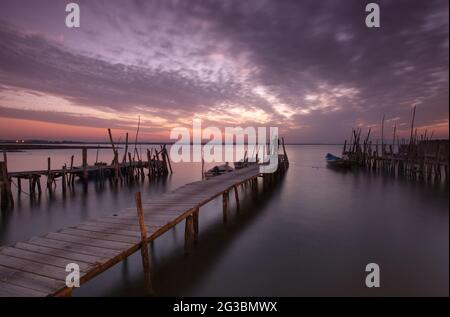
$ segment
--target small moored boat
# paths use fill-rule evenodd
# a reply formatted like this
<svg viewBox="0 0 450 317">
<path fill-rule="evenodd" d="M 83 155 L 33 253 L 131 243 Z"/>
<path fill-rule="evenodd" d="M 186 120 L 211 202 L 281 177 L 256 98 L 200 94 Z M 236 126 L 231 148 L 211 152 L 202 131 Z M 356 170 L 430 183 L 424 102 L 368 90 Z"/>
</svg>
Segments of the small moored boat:
<svg viewBox="0 0 450 317">
<path fill-rule="evenodd" d="M 350 168 L 355 165 L 355 162 L 354 162 L 347 157 L 349 156 L 344 155 L 343 157 L 339 157 L 332 154 L 328 153 L 325 157 L 327 164 L 329 167 L 338 168 Z"/>
<path fill-rule="evenodd" d="M 227 161 L 224 165 L 216 166 L 215 166 L 204 173 L 204 175 L 206 179 L 220 175 L 228 172 L 232 172 L 233 170 L 233 169 L 229 164 Z"/>
</svg>

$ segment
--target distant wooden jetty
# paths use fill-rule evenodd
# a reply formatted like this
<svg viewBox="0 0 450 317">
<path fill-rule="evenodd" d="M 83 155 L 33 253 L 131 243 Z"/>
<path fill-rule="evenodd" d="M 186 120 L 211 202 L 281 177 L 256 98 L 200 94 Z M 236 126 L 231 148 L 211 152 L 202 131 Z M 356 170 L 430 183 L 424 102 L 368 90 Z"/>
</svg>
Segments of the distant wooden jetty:
<svg viewBox="0 0 450 317">
<path fill-rule="evenodd" d="M 49 193 L 53 192 L 56 186 L 56 181 L 60 180 L 62 193 L 65 195 L 67 190 L 74 187 L 76 177 L 85 183 L 89 179 L 94 179 L 103 182 L 107 179 L 117 182 L 132 182 L 139 179 L 143 180 L 146 175 L 151 178 L 168 175 L 172 170 L 168 152 L 165 145 L 160 145 L 160 149 L 154 148 L 146 149 L 146 157 L 141 157 L 135 146 L 134 153 L 128 152 L 128 133 L 126 136 L 125 148 L 123 157 L 119 159 L 118 149 L 112 138 L 111 130 L 108 130 L 111 143 L 111 148 L 113 152 L 113 159 L 111 163 L 98 162 L 98 151 L 94 165 L 88 165 L 87 149 L 93 147 L 81 147 L 82 153 L 82 166 L 74 166 L 74 155 L 71 156 L 69 166 L 65 165 L 58 169 L 51 169 L 51 157 L 47 157 L 47 170 L 36 170 L 30 171 L 8 172 L 7 155 L 3 151 L 3 161 L 0 162 L 0 190 L 1 208 L 14 207 L 14 201 L 12 191 L 14 184 L 19 194 L 24 193 L 28 194 L 32 200 L 37 195 L 41 195 L 42 191 L 41 182 L 41 177 L 46 177 L 46 186 Z M 23 190 L 23 180 L 28 181 L 28 192 Z"/>
<path fill-rule="evenodd" d="M 345 141 L 342 153 L 348 160 L 358 166 L 364 167 L 373 171 L 382 171 L 394 175 L 404 176 L 411 179 L 425 180 L 444 181 L 448 182 L 449 148 L 449 140 L 440 140 L 432 139 L 433 135 L 428 135 L 427 130 L 419 136 L 417 129 L 414 129 L 415 111 L 414 107 L 409 140 L 400 139 L 396 133 L 396 127 L 394 126 L 393 133 L 391 141 L 386 141 L 384 133 L 384 115 L 381 125 L 381 140 L 374 142 L 370 139 L 371 130 L 370 128 L 362 141 L 361 136 L 361 129 L 353 129 L 350 142 Z"/>
<path fill-rule="evenodd" d="M 223 196 L 223 222 L 227 221 L 229 213 L 229 194 L 234 192 L 237 210 L 239 210 L 239 187 L 249 187 L 257 191 L 258 177 L 262 177 L 264 184 L 271 185 L 288 168 L 289 164 L 286 153 L 279 155 L 279 162 L 277 172 L 270 174 L 260 174 L 259 165 L 253 165 L 206 180 L 190 183 L 150 201 L 142 203 L 140 193 L 135 193 L 136 208 L 130 208 L 122 212 L 106 216 L 70 227 L 6 247 L 0 248 L 0 296 L 69 296 L 73 289 L 66 286 L 66 266 L 70 263 L 78 263 L 80 270 L 80 284 L 84 283 L 141 249 L 147 292 L 152 293 L 148 244 L 181 222 L 185 221 L 185 252 L 189 253 L 198 239 L 200 208 L 217 197 Z"/>
</svg>

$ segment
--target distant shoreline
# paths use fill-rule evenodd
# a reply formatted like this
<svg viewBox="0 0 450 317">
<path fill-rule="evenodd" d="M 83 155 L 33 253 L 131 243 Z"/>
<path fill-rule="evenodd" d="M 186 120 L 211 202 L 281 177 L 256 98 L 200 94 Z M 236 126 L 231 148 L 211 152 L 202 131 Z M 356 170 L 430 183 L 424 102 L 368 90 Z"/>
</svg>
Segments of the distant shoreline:
<svg viewBox="0 0 450 317">
<path fill-rule="evenodd" d="M 36 144 L 30 143 L 26 144 L 22 143 L 19 144 L 15 143 L 0 143 L 0 151 L 13 152 L 20 152 L 30 150 L 42 150 L 83 149 L 83 148 L 90 149 L 111 149 L 112 147 L 106 143 L 77 143 L 72 143 L 66 144 L 62 143 L 54 144 L 55 143 Z M 315 145 L 324 146 L 329 145 L 341 146 L 344 144 L 338 144 L 312 143 L 289 143 L 288 145 Z M 136 143 L 139 145 L 173 145 L 173 143 L 164 143 L 160 142 L 156 143 L 150 142 L 143 142 L 141 143 Z M 124 145 L 125 143 L 119 142 L 115 143 L 117 148 L 120 149 L 123 147 L 117 145 Z M 180 144 L 183 145 L 193 145 L 192 144 Z M 207 144 L 206 142 L 201 144 L 203 145 Z"/>
<path fill-rule="evenodd" d="M 20 152 L 26 150 L 33 150 L 56 149 L 80 149 L 84 148 L 91 149 L 109 149 L 112 147 L 110 146 L 77 145 L 66 145 L 60 144 L 56 145 L 48 144 L 0 144 L 0 150 L 10 152 Z"/>
</svg>

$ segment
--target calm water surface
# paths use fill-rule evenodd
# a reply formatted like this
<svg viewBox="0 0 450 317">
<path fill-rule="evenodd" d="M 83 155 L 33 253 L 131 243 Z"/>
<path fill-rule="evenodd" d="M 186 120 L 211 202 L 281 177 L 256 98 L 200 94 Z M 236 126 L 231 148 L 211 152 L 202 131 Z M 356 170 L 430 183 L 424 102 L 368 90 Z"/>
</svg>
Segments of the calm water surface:
<svg viewBox="0 0 450 317">
<path fill-rule="evenodd" d="M 263 188 L 262 183 L 257 197 L 242 192 L 241 214 L 237 215 L 232 202 L 231 209 L 232 218 L 227 225 L 222 225 L 221 200 L 214 200 L 200 210 L 200 243 L 190 256 L 183 256 L 184 223 L 169 231 L 151 245 L 153 278 L 157 295 L 166 296 L 369 296 L 386 295 L 390 296 L 449 295 L 449 205 L 448 186 L 424 184 L 365 172 L 339 172 L 327 169 L 323 158 L 327 152 L 339 153 L 340 146 L 287 146 L 291 166 L 276 188 Z M 31 202 L 26 194 L 17 197 L 15 210 L 3 211 L 0 218 L 0 245 L 6 245 L 106 214 L 110 214 L 134 205 L 133 192 L 140 190 L 144 198 L 149 200 L 189 182 L 199 180 L 201 176 L 201 164 L 174 163 L 174 174 L 166 180 L 154 181 L 132 186 L 126 185 L 116 188 L 107 184 L 102 187 L 91 181 L 86 188 L 81 183 L 63 200 L 60 184 L 51 197 L 45 191 L 39 201 Z M 77 289 L 73 296 L 143 296 L 143 274 L 139 252 Z M 76 154 L 76 165 L 81 164 L 81 150 L 40 150 L 9 154 L 9 170 L 46 169 L 46 157 L 52 157 L 52 168 L 59 168 L 70 161 L 71 154 Z M 367 289 L 365 285 L 365 265 L 371 262 L 379 264 L 381 271 L 381 289 Z M 110 163 L 112 150 L 100 150 L 99 159 Z M 96 150 L 89 150 L 89 163 L 95 160 Z M 24 192 L 29 189 L 24 181 Z"/>
</svg>

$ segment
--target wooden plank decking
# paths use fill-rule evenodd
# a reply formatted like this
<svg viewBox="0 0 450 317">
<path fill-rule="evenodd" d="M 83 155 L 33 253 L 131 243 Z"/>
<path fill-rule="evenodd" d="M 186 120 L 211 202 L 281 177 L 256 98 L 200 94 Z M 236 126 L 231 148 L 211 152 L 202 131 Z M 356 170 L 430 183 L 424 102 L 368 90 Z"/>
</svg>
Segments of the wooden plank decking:
<svg viewBox="0 0 450 317">
<path fill-rule="evenodd" d="M 64 285 L 68 272 L 65 271 L 66 265 L 73 262 L 78 264 L 80 268 L 80 284 L 84 283 L 135 252 L 141 247 L 141 235 L 136 208 L 134 207 L 120 212 L 85 222 L 75 226 L 69 227 L 21 242 L 0 249 L 0 296 L 53 296 L 64 295 L 72 291 Z M 144 217 L 148 235 L 147 241 L 154 240 L 177 224 L 193 214 L 202 206 L 215 198 L 244 183 L 256 179 L 259 174 L 259 166 L 255 165 L 203 181 L 199 181 L 187 184 L 152 201 L 144 202 Z"/>
</svg>

